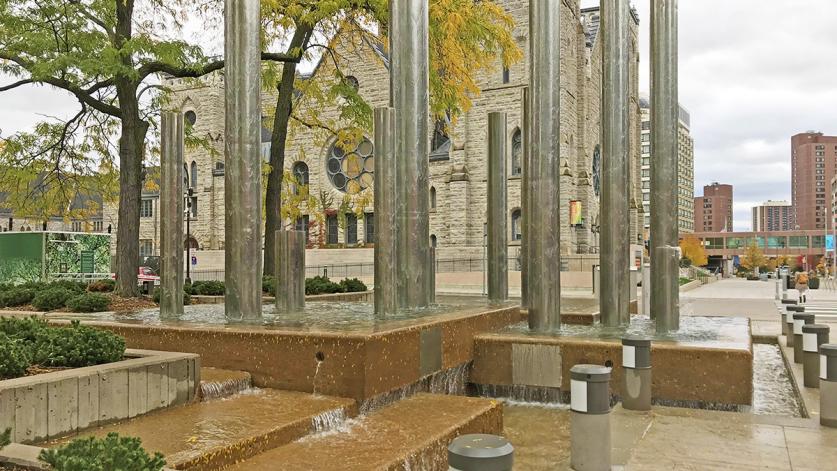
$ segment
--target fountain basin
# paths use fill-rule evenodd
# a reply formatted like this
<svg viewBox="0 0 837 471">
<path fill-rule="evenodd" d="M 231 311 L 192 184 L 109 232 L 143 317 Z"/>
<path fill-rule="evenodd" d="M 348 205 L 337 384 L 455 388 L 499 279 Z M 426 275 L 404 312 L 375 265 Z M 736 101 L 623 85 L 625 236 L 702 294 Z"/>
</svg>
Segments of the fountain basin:
<svg viewBox="0 0 837 471">
<path fill-rule="evenodd" d="M 652 393 L 654 402 L 658 404 L 728 410 L 742 409 L 751 405 L 753 397 L 753 353 L 749 319 L 684 317 L 682 321 L 684 328 L 680 334 L 655 340 L 652 344 Z M 569 369 L 574 365 L 584 363 L 612 365 L 611 393 L 618 396 L 623 377 L 621 336 L 625 331 L 607 329 L 596 326 L 588 327 L 568 326 L 553 335 L 530 334 L 523 325 L 515 325 L 500 332 L 479 334 L 475 338 L 474 365 L 470 381 L 481 391 L 524 390 L 528 387 L 553 392 L 547 395 L 568 402 L 570 381 Z M 629 331 L 635 333 L 647 332 L 649 321 L 636 317 Z"/>
</svg>

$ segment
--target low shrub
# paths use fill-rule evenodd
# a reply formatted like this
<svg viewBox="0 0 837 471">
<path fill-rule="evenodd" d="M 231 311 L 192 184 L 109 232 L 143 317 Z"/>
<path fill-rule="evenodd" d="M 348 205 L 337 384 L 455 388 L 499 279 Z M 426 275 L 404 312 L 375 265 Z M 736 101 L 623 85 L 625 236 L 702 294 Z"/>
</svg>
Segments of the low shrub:
<svg viewBox="0 0 837 471">
<path fill-rule="evenodd" d="M 155 288 L 152 294 L 152 300 L 157 304 L 159 304 L 161 299 L 161 288 Z M 184 287 L 183 296 L 183 305 L 191 305 L 191 294 Z"/>
<path fill-rule="evenodd" d="M 347 278 L 340 282 L 341 287 L 343 288 L 343 292 L 363 292 L 368 290 L 367 286 L 363 282 L 356 278 L 349 279 Z"/>
<path fill-rule="evenodd" d="M 78 281 L 68 280 L 56 280 L 49 283 L 45 286 L 45 289 L 56 288 L 61 288 L 69 290 L 78 293 L 84 293 L 87 289 L 87 284 Z"/>
<path fill-rule="evenodd" d="M 276 282 L 275 277 L 267 275 L 263 277 L 262 284 L 262 289 L 263 293 L 267 293 L 271 296 L 275 296 L 276 292 Z"/>
<path fill-rule="evenodd" d="M 12 307 L 21 306 L 30 303 L 35 296 L 36 290 L 29 288 L 18 287 L 0 292 L 0 307 Z"/>
<path fill-rule="evenodd" d="M 107 296 L 97 293 L 85 293 L 79 295 L 70 297 L 66 302 L 66 306 L 73 312 L 99 312 L 106 311 L 110 305 L 111 299 Z"/>
<path fill-rule="evenodd" d="M 48 328 L 38 333 L 34 344 L 32 360 L 37 364 L 45 366 L 66 367 L 82 367 L 119 361 L 123 358 L 126 346 L 123 338 L 113 333 L 80 325 L 79 321 L 74 321 L 70 327 Z"/>
<path fill-rule="evenodd" d="M 64 307 L 68 299 L 77 295 L 78 292 L 60 287 L 53 287 L 38 293 L 32 300 L 32 304 L 38 311 L 50 311 L 62 308 Z"/>
<path fill-rule="evenodd" d="M 340 284 L 330 281 L 328 277 L 322 276 L 314 276 L 316 277 L 306 279 L 305 284 L 305 289 L 306 295 L 312 295 L 338 293 L 343 292 L 343 288 Z"/>
<path fill-rule="evenodd" d="M 129 471 L 161 471 L 166 463 L 162 454 L 156 453 L 150 456 L 142 446 L 140 439 L 133 437 L 120 437 L 116 432 L 111 432 L 104 438 L 91 437 L 76 439 L 61 447 L 42 450 L 38 459 L 51 466 L 54 471 L 108 471 L 112 470 Z"/>
<path fill-rule="evenodd" d="M 10 444 L 11 442 L 11 427 L 0 433 L 0 449 Z"/>
<path fill-rule="evenodd" d="M 223 281 L 197 281 L 192 283 L 192 294 L 194 295 L 217 296 L 225 295 L 225 286 Z"/>
<path fill-rule="evenodd" d="M 110 292 L 114 291 L 116 285 L 115 280 L 107 279 L 99 280 L 92 283 L 87 287 L 87 291 L 92 292 Z"/>
<path fill-rule="evenodd" d="M 47 283 L 40 281 L 29 281 L 16 286 L 19 288 L 26 289 L 30 289 L 36 291 L 42 290 L 47 287 Z"/>
<path fill-rule="evenodd" d="M 24 342 L 10 337 L 4 334 L 0 333 L 0 379 L 5 378 L 16 378 L 24 375 L 30 363 L 30 350 Z"/>
<path fill-rule="evenodd" d="M 43 319 L 33 316 L 25 318 L 16 317 L 0 318 L 0 333 L 16 340 L 30 343 L 34 343 L 39 333 L 44 330 L 49 328 L 47 322 Z"/>
</svg>

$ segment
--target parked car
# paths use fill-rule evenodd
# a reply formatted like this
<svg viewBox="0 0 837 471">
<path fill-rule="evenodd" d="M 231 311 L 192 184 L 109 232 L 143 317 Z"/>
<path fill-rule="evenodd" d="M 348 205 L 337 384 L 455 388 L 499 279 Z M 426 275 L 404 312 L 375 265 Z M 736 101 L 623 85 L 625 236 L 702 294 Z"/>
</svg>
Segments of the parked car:
<svg viewBox="0 0 837 471">
<path fill-rule="evenodd" d="M 138 269 L 138 285 L 142 288 L 142 292 L 148 294 L 152 293 L 155 286 L 160 286 L 160 278 L 151 267 L 141 266 Z M 115 280 L 117 277 L 115 273 L 110 276 Z"/>
</svg>

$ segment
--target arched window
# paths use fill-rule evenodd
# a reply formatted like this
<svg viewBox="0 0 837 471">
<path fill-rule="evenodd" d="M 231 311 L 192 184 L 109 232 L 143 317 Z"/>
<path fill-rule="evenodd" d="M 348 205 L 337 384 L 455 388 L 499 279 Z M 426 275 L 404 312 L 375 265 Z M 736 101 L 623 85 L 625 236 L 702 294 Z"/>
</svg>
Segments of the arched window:
<svg viewBox="0 0 837 471">
<path fill-rule="evenodd" d="M 431 210 L 435 210 L 437 206 L 437 200 L 436 191 L 435 187 L 431 186 L 430 191 L 430 208 Z"/>
<path fill-rule="evenodd" d="M 356 91 L 359 89 L 359 82 L 357 78 L 354 76 L 350 75 L 345 77 L 345 79 L 346 83 Z"/>
<path fill-rule="evenodd" d="M 309 169 L 306 163 L 301 161 L 295 162 L 292 168 L 293 176 L 296 182 L 295 193 L 299 194 L 301 187 L 306 187 L 309 183 Z"/>
<path fill-rule="evenodd" d="M 448 131 L 450 124 L 450 120 L 446 118 L 447 119 L 437 119 L 434 125 L 434 130 L 431 143 L 431 151 L 430 155 L 431 161 L 436 160 L 446 160 L 450 153 L 452 143 Z"/>
<path fill-rule="evenodd" d="M 520 241 L 522 238 L 522 214 L 520 209 L 514 209 L 511 214 L 511 220 L 512 240 L 516 241 Z"/>
<path fill-rule="evenodd" d="M 195 111 L 191 110 L 185 112 L 184 117 L 185 120 L 188 126 L 193 126 L 196 124 L 197 117 Z"/>
<path fill-rule="evenodd" d="M 198 178 L 197 165 L 196 161 L 192 161 L 190 168 L 190 186 L 194 189 L 196 189 L 198 185 Z"/>
<path fill-rule="evenodd" d="M 430 241 L 432 249 L 437 247 L 437 238 L 435 234 L 430 236 Z"/>
<path fill-rule="evenodd" d="M 521 159 L 522 155 L 522 136 L 521 131 L 518 127 L 513 134 L 511 146 L 511 175 L 516 176 L 521 175 L 522 171 Z"/>
</svg>

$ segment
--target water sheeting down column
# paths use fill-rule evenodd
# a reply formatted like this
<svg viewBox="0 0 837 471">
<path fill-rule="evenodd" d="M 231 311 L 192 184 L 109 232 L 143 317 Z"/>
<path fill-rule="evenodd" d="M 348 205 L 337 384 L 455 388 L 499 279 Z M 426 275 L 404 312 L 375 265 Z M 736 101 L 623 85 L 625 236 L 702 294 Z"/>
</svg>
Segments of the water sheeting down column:
<svg viewBox="0 0 837 471">
<path fill-rule="evenodd" d="M 529 133 L 531 125 L 529 87 L 524 87 L 522 91 L 521 124 L 522 129 L 521 136 L 522 140 L 521 185 L 521 216 L 520 220 L 521 228 L 520 264 L 521 274 L 521 304 L 522 308 L 528 308 L 529 304 L 528 284 L 529 264 L 530 255 L 528 251 L 530 246 L 529 237 L 531 233 L 529 226 L 531 220 L 530 209 L 530 180 L 528 176 L 531 166 L 531 156 L 529 140 Z"/>
<path fill-rule="evenodd" d="M 166 111 L 161 114 L 161 169 L 160 192 L 160 264 L 161 268 L 160 293 L 160 318 L 175 318 L 183 315 L 184 271 L 184 233 L 183 229 L 184 211 L 183 176 L 184 140 L 184 121 L 182 113 Z"/>
<path fill-rule="evenodd" d="M 397 232 L 396 201 L 397 197 L 395 173 L 395 131 L 396 113 L 393 107 L 381 107 L 374 110 L 374 147 L 375 151 L 374 194 L 374 211 L 376 222 L 374 249 L 374 307 L 376 317 L 383 318 L 397 311 Z"/>
<path fill-rule="evenodd" d="M 304 309 L 305 303 L 305 260 L 306 238 L 304 231 L 281 231 L 276 231 L 276 307 L 278 312 L 298 312 Z"/>
<path fill-rule="evenodd" d="M 507 140 L 506 136 L 507 128 L 507 114 L 500 112 L 493 112 L 488 114 L 488 158 L 487 181 L 487 216 L 488 238 L 487 242 L 488 286 L 488 299 L 493 302 L 501 302 L 508 299 L 508 255 L 507 232 L 507 165 L 506 160 Z"/>
<path fill-rule="evenodd" d="M 261 199 L 261 163 L 260 152 L 261 138 L 260 65 L 260 6 L 258 1 L 246 0 L 225 0 L 225 254 L 225 310 L 228 320 L 257 320 L 262 318 L 261 279 L 262 272 Z"/>
<path fill-rule="evenodd" d="M 526 176 L 530 193 L 529 223 L 531 245 L 527 250 L 530 257 L 528 267 L 529 327 L 536 331 L 548 331 L 560 327 L 561 302 L 560 297 L 560 162 L 560 59 L 561 55 L 560 32 L 560 11 L 562 2 L 551 0 L 531 0 L 530 5 L 530 107 L 531 130 L 528 134 L 530 138 L 531 170 Z"/>
<path fill-rule="evenodd" d="M 396 187 L 398 194 L 397 203 L 398 302 L 400 307 L 415 308 L 429 305 L 432 298 L 431 291 L 435 284 L 430 254 L 429 225 L 429 49 L 428 37 L 429 13 L 427 0 L 391 0 L 389 29 L 391 68 L 391 104 L 396 110 Z"/>
<path fill-rule="evenodd" d="M 658 330 L 676 329 L 679 324 L 679 265 L 671 260 L 671 255 L 660 257 L 666 247 L 678 247 L 678 146 L 679 124 L 678 81 L 678 36 L 677 27 L 678 17 L 677 0 L 652 0 L 651 30 L 652 98 L 651 102 L 652 146 L 654 161 L 651 167 L 651 225 L 650 230 L 651 276 L 651 316 L 658 321 Z"/>
<path fill-rule="evenodd" d="M 629 9 L 628 0 L 602 0 L 603 81 L 602 100 L 602 157 L 601 242 L 601 267 L 599 296 L 602 325 L 612 327 L 630 324 L 630 241 L 625 232 L 630 226 L 629 206 L 630 168 L 628 137 L 629 133 L 629 56 L 628 19 Z"/>
</svg>

